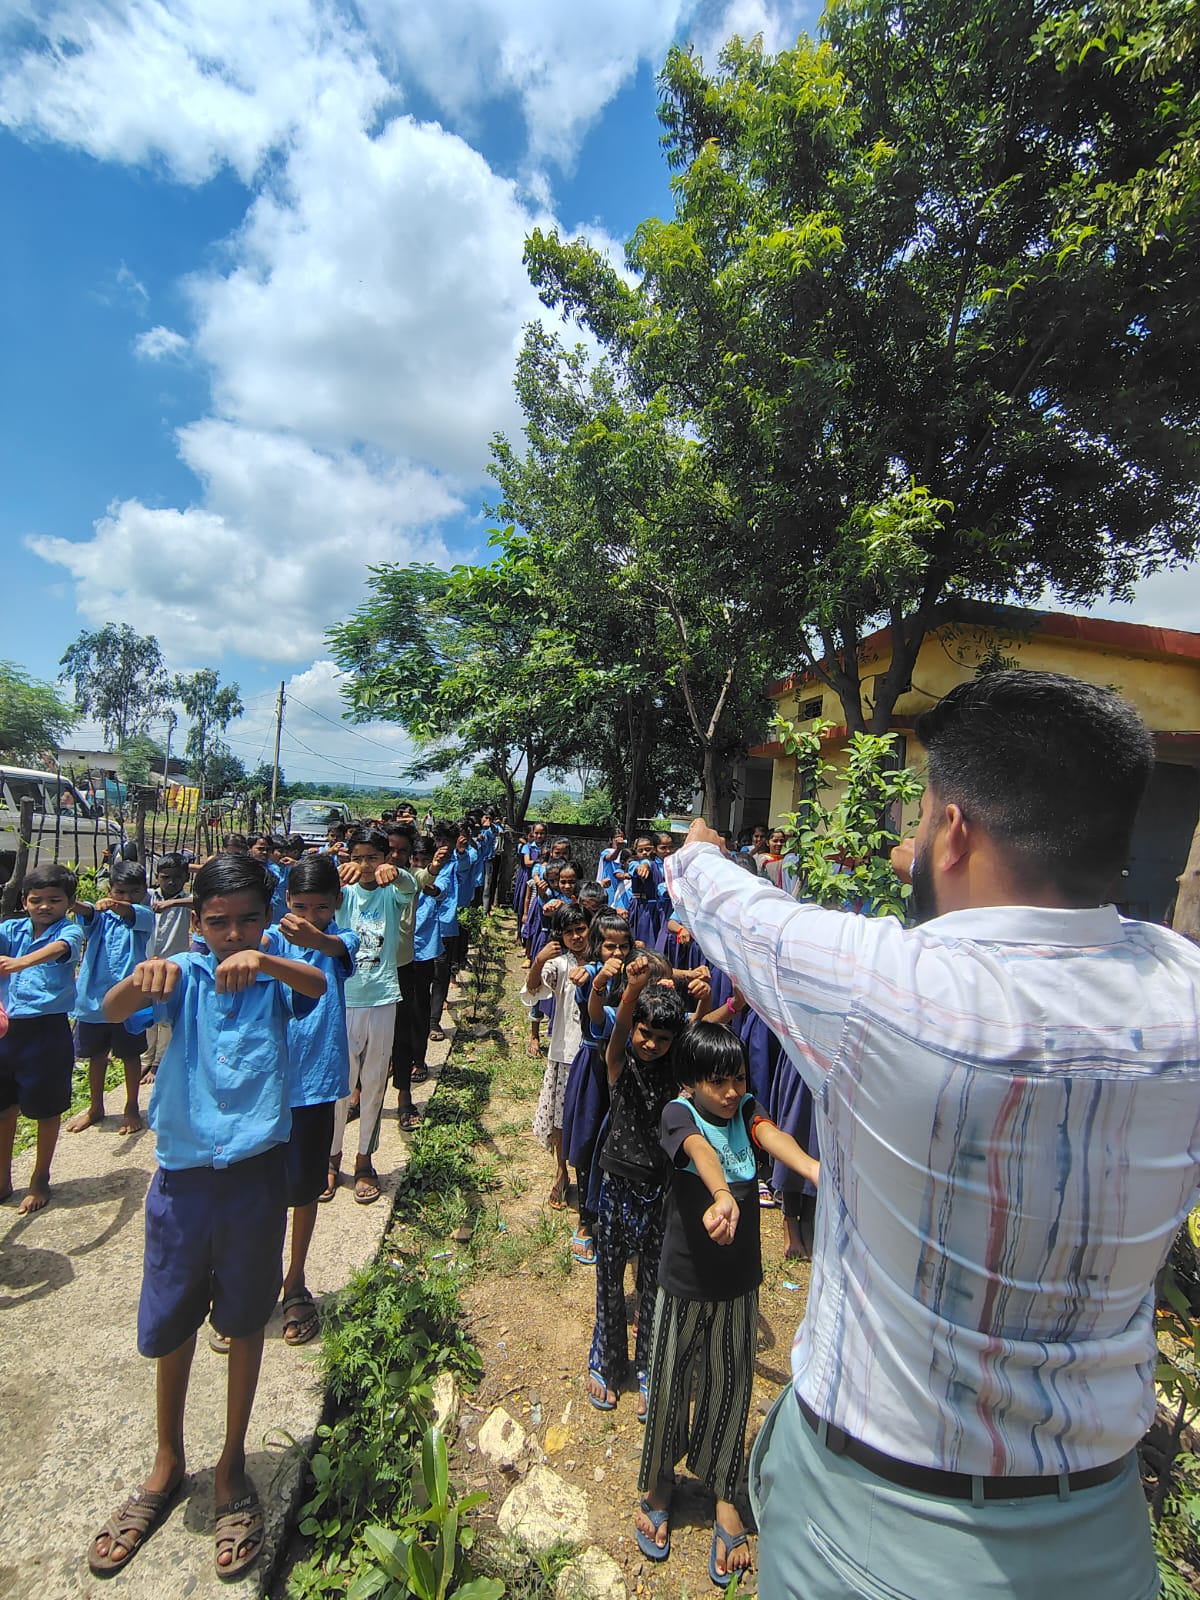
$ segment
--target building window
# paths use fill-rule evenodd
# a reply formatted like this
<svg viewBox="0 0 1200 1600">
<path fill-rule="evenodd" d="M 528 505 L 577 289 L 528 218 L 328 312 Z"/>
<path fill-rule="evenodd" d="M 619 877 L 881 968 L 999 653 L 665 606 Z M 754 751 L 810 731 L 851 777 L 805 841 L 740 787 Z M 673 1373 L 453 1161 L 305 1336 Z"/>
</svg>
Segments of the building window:
<svg viewBox="0 0 1200 1600">
<path fill-rule="evenodd" d="M 799 718 L 803 721 L 810 721 L 821 717 L 823 706 L 823 698 L 818 696 L 802 703 L 799 709 Z"/>
</svg>

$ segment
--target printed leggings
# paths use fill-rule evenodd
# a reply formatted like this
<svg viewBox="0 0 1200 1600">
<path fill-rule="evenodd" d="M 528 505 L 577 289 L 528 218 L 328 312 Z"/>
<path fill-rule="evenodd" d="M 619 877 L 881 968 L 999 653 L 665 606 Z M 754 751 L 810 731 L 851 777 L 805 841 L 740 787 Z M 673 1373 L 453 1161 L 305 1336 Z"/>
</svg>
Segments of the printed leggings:
<svg viewBox="0 0 1200 1600">
<path fill-rule="evenodd" d="M 625 1296 L 625 1267 L 631 1254 L 638 1254 L 640 1295 L 634 1366 L 640 1382 L 648 1371 L 659 1261 L 665 1223 L 664 1196 L 660 1187 L 643 1188 L 622 1176 L 606 1173 L 601 1184 L 597 1226 L 596 1315 L 588 1369 L 601 1374 L 609 1388 L 617 1390 L 628 1375 L 628 1347 Z"/>
</svg>

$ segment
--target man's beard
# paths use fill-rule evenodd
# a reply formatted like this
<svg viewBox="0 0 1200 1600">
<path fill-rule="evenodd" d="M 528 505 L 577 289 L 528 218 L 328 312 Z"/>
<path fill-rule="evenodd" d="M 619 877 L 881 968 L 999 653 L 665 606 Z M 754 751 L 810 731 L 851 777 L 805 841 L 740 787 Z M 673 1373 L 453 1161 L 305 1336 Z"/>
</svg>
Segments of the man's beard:
<svg viewBox="0 0 1200 1600">
<path fill-rule="evenodd" d="M 914 923 L 920 924 L 938 915 L 932 878 L 929 868 L 928 851 L 919 845 L 915 849 L 910 874 L 912 892 L 909 901 L 910 916 Z"/>
</svg>

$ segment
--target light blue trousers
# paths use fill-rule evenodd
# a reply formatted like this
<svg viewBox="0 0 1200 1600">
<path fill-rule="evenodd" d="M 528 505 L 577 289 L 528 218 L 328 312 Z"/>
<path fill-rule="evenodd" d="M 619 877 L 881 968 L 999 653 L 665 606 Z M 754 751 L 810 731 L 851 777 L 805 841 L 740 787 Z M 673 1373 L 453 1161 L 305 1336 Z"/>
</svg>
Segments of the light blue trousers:
<svg viewBox="0 0 1200 1600">
<path fill-rule="evenodd" d="M 759 1600 L 1052 1600 L 1152 1600 L 1160 1591 L 1148 1514 L 1133 1453 L 1121 1474 L 1110 1482 L 1060 1498 L 1054 1495 L 973 1505 L 903 1489 L 878 1478 L 858 1464 L 823 1448 L 805 1422 L 790 1387 L 780 1396 L 758 1435 L 750 1462 L 750 1491 L 759 1529 L 757 1561 Z"/>
</svg>

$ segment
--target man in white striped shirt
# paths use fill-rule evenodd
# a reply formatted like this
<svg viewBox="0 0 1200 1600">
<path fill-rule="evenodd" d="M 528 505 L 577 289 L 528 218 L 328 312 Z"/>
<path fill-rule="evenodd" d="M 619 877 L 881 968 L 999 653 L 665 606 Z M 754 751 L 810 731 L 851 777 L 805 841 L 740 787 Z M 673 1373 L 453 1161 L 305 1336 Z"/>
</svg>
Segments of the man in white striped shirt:
<svg viewBox="0 0 1200 1600">
<path fill-rule="evenodd" d="M 1054 674 L 997 672 L 959 686 L 917 722 L 929 769 L 912 871 L 917 928 L 802 905 L 724 860 L 716 834 L 700 821 L 667 867 L 668 890 L 708 956 L 734 977 L 814 1090 L 822 1160 L 811 1295 L 793 1350 L 793 1383 L 761 1431 L 752 1462 L 762 1600 L 831 1600 L 835 1597 L 1151 1600 L 1159 1585 L 1133 1448 L 1154 1413 L 1153 1281 L 1196 1194 L 1200 1148 L 1200 950 L 1163 927 L 1122 920 L 1109 902 L 1127 856 L 1134 816 L 1154 762 L 1152 740 L 1135 712 L 1114 693 Z"/>
</svg>

